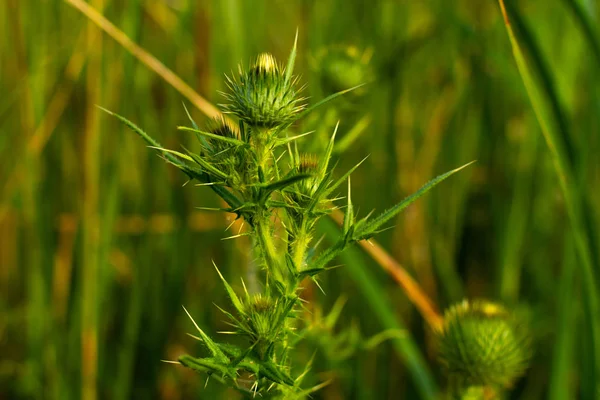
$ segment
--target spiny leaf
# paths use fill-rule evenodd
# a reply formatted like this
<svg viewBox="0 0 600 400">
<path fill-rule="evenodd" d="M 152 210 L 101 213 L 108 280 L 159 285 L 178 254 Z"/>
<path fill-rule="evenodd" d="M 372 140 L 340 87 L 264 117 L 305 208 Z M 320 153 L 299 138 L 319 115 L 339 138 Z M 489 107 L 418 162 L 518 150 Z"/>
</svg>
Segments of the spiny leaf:
<svg viewBox="0 0 600 400">
<path fill-rule="evenodd" d="M 276 147 L 289 144 L 290 142 L 294 141 L 311 134 L 315 132 L 313 131 L 309 131 L 311 132 L 308 132 L 290 137 L 289 137 L 278 139 L 276 141 L 275 147 Z"/>
<path fill-rule="evenodd" d="M 225 136 L 219 135 L 204 131 L 196 129 L 183 126 L 178 126 L 178 130 L 186 131 L 190 131 L 209 138 L 214 140 L 218 140 L 237 146 L 242 146 L 246 144 L 243 141 L 233 138 Z"/>
<path fill-rule="evenodd" d="M 310 178 L 312 176 L 309 174 L 298 174 L 280 180 L 276 182 L 267 185 L 263 187 L 263 194 L 262 196 L 265 200 L 273 191 L 277 190 L 281 190 L 293 184 L 306 179 Z"/>
<path fill-rule="evenodd" d="M 184 102 L 182 102 L 183 106 L 188 118 L 192 124 L 193 127 L 197 130 L 199 129 L 198 126 L 191 116 Z"/>
<path fill-rule="evenodd" d="M 239 210 L 241 210 L 243 206 L 242 201 L 238 197 L 234 195 L 227 189 L 221 186 L 214 185 L 210 188 L 216 193 L 225 201 L 231 206 L 232 212 L 236 212 L 239 216 L 240 214 Z"/>
<path fill-rule="evenodd" d="M 100 106 L 97 106 L 98 108 L 112 116 L 116 117 L 118 119 L 130 128 L 152 146 L 161 147 L 161 146 L 158 142 L 148 135 L 140 128 L 135 124 L 129 120 L 124 117 L 109 110 Z"/>
<path fill-rule="evenodd" d="M 225 179 L 229 178 L 228 175 L 200 156 L 191 152 L 191 151 L 186 150 L 189 156 L 191 157 L 192 161 L 199 165 L 206 172 L 211 174 L 220 179 Z"/>
<path fill-rule="evenodd" d="M 285 307 L 281 309 L 280 313 L 278 317 L 274 322 L 273 329 L 275 331 L 282 327 L 285 320 L 293 309 L 297 301 L 297 296 L 287 297 Z"/>
<path fill-rule="evenodd" d="M 234 306 L 240 314 L 244 314 L 244 307 L 242 303 L 237 296 L 231 287 L 228 283 L 224 278 L 216 265 L 213 260 L 213 264 L 221 279 L 230 298 Z"/>
<path fill-rule="evenodd" d="M 369 238 L 383 225 L 435 186 L 450 176 L 472 164 L 474 161 L 460 167 L 440 175 L 427 183 L 416 192 L 409 196 L 399 203 L 381 214 L 373 220 L 365 224 L 360 231 L 356 231 L 354 240 L 359 240 Z"/>
<path fill-rule="evenodd" d="M 335 139 L 339 125 L 339 120 L 335 126 L 334 130 L 327 147 L 324 153 L 320 158 L 320 159 L 317 171 L 319 181 L 322 181 L 327 172 L 328 167 L 331 156 L 333 151 Z"/>
<path fill-rule="evenodd" d="M 359 120 L 336 144 L 333 151 L 337 154 L 342 153 L 350 147 L 354 142 L 367 128 L 371 122 L 371 115 L 366 115 Z"/>
<path fill-rule="evenodd" d="M 199 328 L 195 321 L 187 310 L 184 306 L 182 306 L 184 310 L 188 316 L 191 320 L 198 331 L 202 340 L 208 349 L 211 353 L 211 355 L 217 359 L 224 360 L 228 360 L 224 353 L 220 350 L 216 343 L 207 335 L 205 334 L 203 330 Z"/>
<path fill-rule="evenodd" d="M 348 244 L 348 239 L 344 236 L 337 241 L 334 245 L 330 247 L 326 250 L 319 254 L 319 255 L 314 261 L 310 263 L 310 268 L 304 271 L 309 271 L 314 270 L 318 273 L 324 270 L 326 265 L 344 250 Z"/>
<path fill-rule="evenodd" d="M 290 85 L 296 57 L 297 53 L 298 30 L 297 28 L 295 37 L 294 44 L 290 53 L 287 64 L 285 70 L 285 78 L 284 82 L 286 87 Z"/>
<path fill-rule="evenodd" d="M 260 371 L 261 375 L 274 382 L 279 383 L 283 383 L 290 386 L 294 386 L 294 382 L 292 378 L 276 364 L 270 361 L 264 361 L 259 364 L 260 366 Z"/>
<path fill-rule="evenodd" d="M 198 125 L 196 123 L 191 116 L 185 104 L 185 102 L 182 102 L 183 106 L 188 118 L 195 129 L 199 129 Z M 195 134 L 197 139 L 203 146 L 207 147 L 208 145 L 207 141 L 197 133 Z"/>
<path fill-rule="evenodd" d="M 326 187 L 326 188 L 323 193 L 322 197 L 325 198 L 330 195 L 333 191 L 345 181 L 346 181 L 351 174 L 370 156 L 367 156 L 364 158 L 358 163 L 353 167 L 350 169 L 343 175 L 334 183 Z"/>
<path fill-rule="evenodd" d="M 343 233 L 347 235 L 350 229 L 354 224 L 354 211 L 352 202 L 351 197 L 351 181 L 349 176 L 348 178 L 348 186 L 347 205 L 346 212 L 344 216 L 343 227 Z"/>
<path fill-rule="evenodd" d="M 167 149 L 160 147 L 152 146 L 148 146 L 148 147 L 153 149 L 158 150 L 164 153 L 169 153 L 186 160 L 191 162 L 195 162 L 194 161 L 191 157 L 187 155 L 174 150 Z"/>
<path fill-rule="evenodd" d="M 326 269 L 322 267 L 318 267 L 320 268 L 312 268 L 304 269 L 297 274 L 299 280 L 301 280 L 305 277 L 309 276 L 311 277 L 323 272 L 327 270 Z"/>
<path fill-rule="evenodd" d="M 235 372 L 230 370 L 218 360 L 214 360 L 210 358 L 195 358 L 188 355 L 183 356 L 179 357 L 179 362 L 183 365 L 199 372 L 209 373 L 210 374 L 218 373 L 222 376 L 219 378 L 223 378 L 227 377 L 231 379 L 235 379 L 236 377 Z"/>
</svg>

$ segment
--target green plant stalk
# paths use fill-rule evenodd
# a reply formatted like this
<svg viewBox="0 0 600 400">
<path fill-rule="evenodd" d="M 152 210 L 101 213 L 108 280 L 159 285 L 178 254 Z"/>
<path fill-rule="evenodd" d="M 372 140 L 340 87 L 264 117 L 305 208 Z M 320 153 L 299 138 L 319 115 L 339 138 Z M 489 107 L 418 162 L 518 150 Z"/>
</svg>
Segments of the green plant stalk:
<svg viewBox="0 0 600 400">
<path fill-rule="evenodd" d="M 575 397 L 570 387 L 569 378 L 571 372 L 574 367 L 573 362 L 573 347 L 575 330 L 571 328 L 577 324 L 576 316 L 573 312 L 573 302 L 575 283 L 574 268 L 563 267 L 559 281 L 558 296 L 556 300 L 558 312 L 558 317 L 556 337 L 554 343 L 552 367 L 548 393 L 550 400 L 560 400 Z M 569 265 L 576 262 L 576 255 L 572 238 L 565 243 L 565 247 L 563 261 L 563 265 Z"/>
<path fill-rule="evenodd" d="M 307 232 L 306 223 L 304 218 L 297 233 L 296 231 L 292 247 L 292 253 L 294 264 L 296 268 L 301 270 L 304 266 L 304 261 L 306 253 L 311 240 L 311 235 Z"/>
<path fill-rule="evenodd" d="M 590 334 L 587 339 L 589 346 L 589 352 L 592 356 L 593 361 L 584 375 L 589 377 L 585 391 L 591 399 L 596 393 L 595 381 L 599 371 L 598 360 L 598 322 L 597 317 L 599 313 L 592 252 L 586 231 L 582 210 L 582 198 L 576 185 L 565 147 L 563 147 L 564 139 L 560 137 L 560 133 L 555 125 L 551 123 L 550 113 L 547 109 L 547 104 L 543 99 L 544 89 L 539 87 L 530 71 L 527 62 L 512 28 L 504 0 L 498 0 L 501 10 L 518 69 L 526 89 L 550 152 L 564 198 L 568 216 L 572 227 L 584 285 L 584 306 L 586 317 L 590 327 Z M 570 264 L 563 268 L 573 268 Z"/>
<path fill-rule="evenodd" d="M 280 267 L 279 258 L 275 244 L 272 237 L 273 231 L 272 225 L 269 220 L 271 218 L 265 214 L 263 217 L 259 218 L 256 222 L 254 229 L 257 235 L 258 241 L 257 239 L 261 251 L 259 251 L 263 256 L 268 270 L 276 274 L 275 278 L 279 281 L 283 280 L 282 272 Z"/>
</svg>

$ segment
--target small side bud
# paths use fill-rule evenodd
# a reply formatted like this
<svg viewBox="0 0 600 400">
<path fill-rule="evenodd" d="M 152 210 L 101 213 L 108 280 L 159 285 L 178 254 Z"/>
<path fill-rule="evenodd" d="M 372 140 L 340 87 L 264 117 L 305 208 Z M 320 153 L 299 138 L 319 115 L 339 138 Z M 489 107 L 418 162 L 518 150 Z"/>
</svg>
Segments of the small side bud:
<svg viewBox="0 0 600 400">
<path fill-rule="evenodd" d="M 234 139 L 241 140 L 241 136 L 238 127 L 234 123 L 223 117 L 215 117 L 209 126 L 209 131 L 214 134 L 225 137 Z"/>
</svg>

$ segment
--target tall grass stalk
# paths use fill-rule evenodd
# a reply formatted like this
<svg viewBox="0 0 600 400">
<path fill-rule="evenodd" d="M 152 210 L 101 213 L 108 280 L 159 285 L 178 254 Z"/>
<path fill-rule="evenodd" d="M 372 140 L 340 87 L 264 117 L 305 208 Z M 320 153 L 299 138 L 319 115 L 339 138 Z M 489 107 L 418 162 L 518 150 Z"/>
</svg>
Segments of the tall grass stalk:
<svg viewBox="0 0 600 400">
<path fill-rule="evenodd" d="M 529 64 L 523 52 L 519 41 L 512 28 L 511 20 L 518 20 L 518 15 L 512 4 L 499 0 L 500 6 L 518 69 L 532 104 L 554 164 L 559 183 L 563 194 L 568 215 L 570 220 L 578 256 L 581 276 L 583 280 L 584 291 L 583 295 L 585 307 L 585 319 L 589 328 L 585 334 L 585 340 L 589 347 L 590 362 L 585 369 L 585 376 L 583 388 L 586 398 L 593 398 L 597 393 L 596 381 L 599 373 L 598 321 L 597 316 L 599 312 L 597 282 L 594 270 L 593 253 L 585 222 L 585 209 L 583 205 L 583 198 L 575 179 L 572 155 L 567 145 L 570 141 L 560 115 L 556 113 L 558 101 L 548 84 L 547 80 L 543 83 L 532 74 Z M 537 69 L 538 74 L 546 75 L 539 57 L 539 53 L 532 48 L 529 41 L 529 52 Z M 562 268 L 573 268 L 575 264 L 566 264 Z"/>
</svg>

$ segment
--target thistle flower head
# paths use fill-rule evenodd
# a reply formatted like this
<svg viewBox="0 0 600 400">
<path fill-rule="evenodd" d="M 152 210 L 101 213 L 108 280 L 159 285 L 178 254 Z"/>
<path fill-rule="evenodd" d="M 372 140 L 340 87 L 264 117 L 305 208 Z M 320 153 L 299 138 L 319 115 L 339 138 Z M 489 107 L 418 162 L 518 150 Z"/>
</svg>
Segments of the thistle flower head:
<svg viewBox="0 0 600 400">
<path fill-rule="evenodd" d="M 469 302 L 465 301 L 451 307 L 445 312 L 443 325 L 437 333 L 440 350 L 440 358 L 443 366 L 454 381 L 459 381 L 464 388 L 474 386 L 508 387 L 527 369 L 531 355 L 531 340 L 527 329 L 524 325 L 523 321 L 499 305 L 485 301 L 479 301 Z"/>
<path fill-rule="evenodd" d="M 275 128 L 293 121 L 299 112 L 304 109 L 303 99 L 298 97 L 298 91 L 295 87 L 298 78 L 286 79 L 285 71 L 269 53 L 261 53 L 248 71 L 244 71 L 240 66 L 238 77 L 227 78 L 230 92 L 224 95 L 229 102 L 225 107 L 226 111 L 233 114 L 251 126 L 271 128 Z"/>
</svg>

